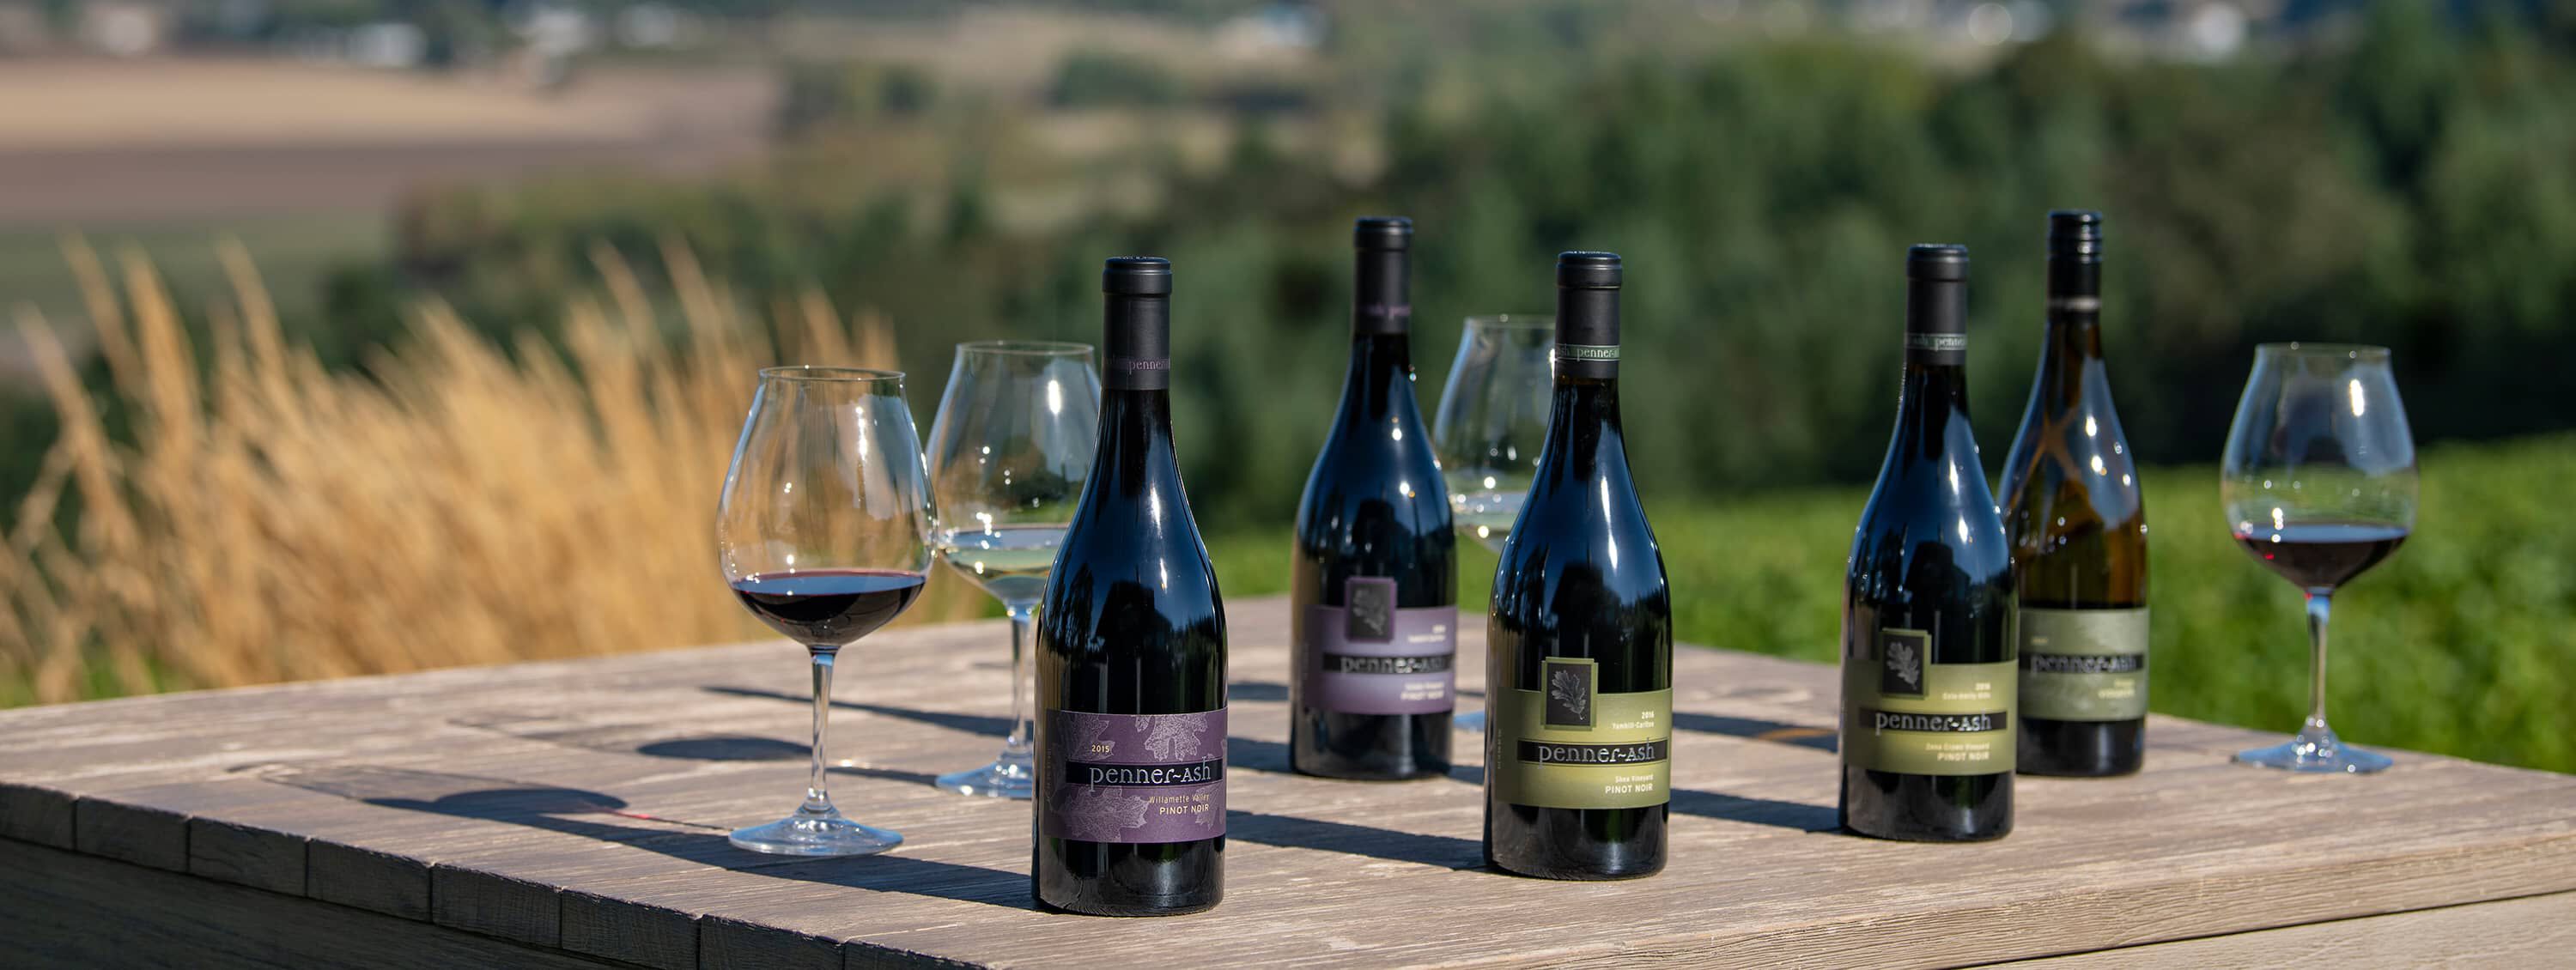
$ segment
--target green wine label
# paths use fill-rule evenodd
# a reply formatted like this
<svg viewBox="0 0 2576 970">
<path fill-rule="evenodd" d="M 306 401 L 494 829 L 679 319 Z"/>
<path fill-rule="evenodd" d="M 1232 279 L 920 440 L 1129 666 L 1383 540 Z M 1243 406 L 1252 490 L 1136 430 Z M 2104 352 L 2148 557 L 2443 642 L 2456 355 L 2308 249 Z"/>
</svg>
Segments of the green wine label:
<svg viewBox="0 0 2576 970">
<path fill-rule="evenodd" d="M 1930 663 L 1932 636 L 1929 631 L 1889 628 L 1879 630 L 1869 656 L 1848 658 L 1843 666 L 1844 718 L 1841 747 L 1847 763 L 1874 770 L 1925 775 L 1982 775 L 2014 771 L 2016 746 L 2011 720 L 2018 678 L 2015 662 L 1956 664 Z"/>
<path fill-rule="evenodd" d="M 1669 802 L 1671 690 L 1607 694 L 1597 690 L 1597 664 L 1589 658 L 1546 658 L 1539 689 L 1492 690 L 1488 730 L 1488 774 L 1501 800 L 1513 804 L 1558 808 L 1639 808 Z"/>
<path fill-rule="evenodd" d="M 2148 609 L 2067 609 L 2025 608 L 2020 611 L 2019 696 L 2023 716 L 2051 720 L 2080 721 L 2116 721 L 2144 717 L 2148 704 Z"/>
</svg>

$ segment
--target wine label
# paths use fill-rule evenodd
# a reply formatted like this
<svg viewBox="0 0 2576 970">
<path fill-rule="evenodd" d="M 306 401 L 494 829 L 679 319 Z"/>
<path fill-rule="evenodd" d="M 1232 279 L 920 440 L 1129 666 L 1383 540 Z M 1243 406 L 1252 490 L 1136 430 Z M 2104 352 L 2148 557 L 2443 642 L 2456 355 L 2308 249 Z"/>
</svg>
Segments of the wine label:
<svg viewBox="0 0 2576 970">
<path fill-rule="evenodd" d="M 1889 628 L 1879 630 L 1868 657 L 1847 658 L 1843 666 L 1844 718 L 1841 746 L 1846 762 L 1873 770 L 1925 775 L 1982 775 L 2014 771 L 2016 745 L 2011 720 L 2018 683 L 2017 665 L 2011 661 L 1964 664 L 1930 664 L 1932 637 L 1929 631 Z"/>
<path fill-rule="evenodd" d="M 1043 771 L 1047 779 L 1040 813 L 1043 835 L 1081 841 L 1119 843 L 1166 843 L 1206 840 L 1225 834 L 1226 709 L 1187 714 L 1133 715 L 1048 711 Z"/>
<path fill-rule="evenodd" d="M 2117 721 L 2144 717 L 2148 704 L 2148 609 L 2067 609 L 2025 608 L 2020 611 L 2019 668 L 2019 700 L 2023 717 L 2071 721 Z"/>
<path fill-rule="evenodd" d="M 1328 711 L 1355 714 L 1422 714 L 1451 712 L 1454 701 L 1457 610 L 1454 605 L 1420 608 L 1397 608 L 1395 579 L 1387 577 L 1352 577 L 1345 582 L 1345 606 L 1309 605 L 1302 631 L 1306 641 L 1296 645 L 1301 705 Z"/>
<path fill-rule="evenodd" d="M 1501 800 L 1513 804 L 1560 808 L 1637 808 L 1666 804 L 1670 797 L 1671 690 L 1608 694 L 1597 690 L 1597 664 L 1589 658 L 1547 658 L 1542 669 L 1543 690 L 1491 690 L 1488 749 L 1489 780 Z"/>
<path fill-rule="evenodd" d="M 1593 345 L 1559 344 L 1555 347 L 1556 358 L 1562 360 L 1618 362 L 1621 358 L 1621 348 L 1616 345 Z"/>
</svg>

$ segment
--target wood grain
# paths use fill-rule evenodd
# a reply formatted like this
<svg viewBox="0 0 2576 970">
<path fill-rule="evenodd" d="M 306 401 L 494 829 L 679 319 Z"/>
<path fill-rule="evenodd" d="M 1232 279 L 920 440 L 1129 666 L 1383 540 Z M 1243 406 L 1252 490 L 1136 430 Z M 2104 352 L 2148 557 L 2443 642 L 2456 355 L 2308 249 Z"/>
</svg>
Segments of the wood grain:
<svg viewBox="0 0 2576 970">
<path fill-rule="evenodd" d="M 0 911 L 10 914 L 8 933 L 0 942 L 12 967 L 109 967 L 270 968 L 282 966 L 361 966 L 431 970 L 460 967 L 502 966 L 552 970 L 594 970 L 611 964 L 440 929 L 430 925 L 9 840 L 0 840 Z"/>
<path fill-rule="evenodd" d="M 2188 970 L 2221 965 L 2247 970 L 2335 967 L 2562 967 L 2576 961 L 2576 893 L 2559 893 L 2490 903 L 2448 907 L 2055 957 L 2012 964 L 2030 970 L 2085 970 L 2116 967 L 2143 970 Z"/>
<path fill-rule="evenodd" d="M 1481 870 L 1481 766 L 1462 764 L 1449 778 L 1381 785 L 1307 779 L 1286 772 L 1285 603 L 1270 598 L 1231 604 L 1228 900 L 1213 913 L 1167 920 L 1101 920 L 1037 911 L 1028 897 L 1028 806 L 937 792 L 928 778 L 989 759 L 1007 712 L 1006 628 L 994 622 L 887 632 L 853 649 L 867 664 L 836 696 L 834 793 L 846 814 L 907 835 L 895 854 L 863 859 L 787 860 L 732 850 L 723 832 L 792 810 L 803 785 L 804 667 L 792 645 L 769 643 L 0 712 L 0 838 L 59 845 L 259 888 L 252 899 L 304 898 L 338 912 L 541 953 L 654 967 L 1106 964 L 1221 959 L 1229 964 L 1901 966 L 1972 963 L 2255 937 L 2308 923 L 2471 918 L 2486 901 L 2576 891 L 2576 778 L 2407 753 L 2383 776 L 2315 778 L 2239 768 L 2225 756 L 2267 734 L 2156 716 L 2145 772 L 2115 780 L 2020 779 L 2016 834 L 1987 846 L 1927 846 L 1871 841 L 1834 832 L 1836 673 L 1824 666 L 1698 648 L 1677 655 L 1672 865 L 1658 878 L 1610 885 L 1558 884 Z M 1483 643 L 1473 623 L 1461 638 L 1461 692 L 1480 692 Z"/>
</svg>

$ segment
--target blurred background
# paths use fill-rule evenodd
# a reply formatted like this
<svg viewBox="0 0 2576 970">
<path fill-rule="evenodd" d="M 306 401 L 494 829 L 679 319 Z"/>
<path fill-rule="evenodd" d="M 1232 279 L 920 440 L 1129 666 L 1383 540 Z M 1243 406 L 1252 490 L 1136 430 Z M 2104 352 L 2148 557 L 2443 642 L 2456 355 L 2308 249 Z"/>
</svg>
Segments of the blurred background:
<svg viewBox="0 0 2576 970">
<path fill-rule="evenodd" d="M 1185 474 L 1230 596 L 1283 591 L 1293 506 L 1333 404 L 1347 351 L 1348 219 L 1383 212 L 1418 220 L 1415 361 L 1434 398 L 1467 314 L 1549 310 L 1555 251 L 1610 248 L 1628 259 L 1626 418 L 1688 641 L 1823 660 L 1833 657 L 1842 559 L 1892 414 L 1905 244 L 1962 241 L 1977 253 L 1971 369 L 1980 439 L 1998 460 L 2020 416 L 2040 337 L 2040 237 L 2049 207 L 2108 212 L 2107 351 L 2154 522 L 2156 710 L 2287 731 L 2303 712 L 2306 654 L 2295 592 L 2230 547 L 2212 469 L 2256 342 L 2300 337 L 2392 345 L 2425 463 L 2417 538 L 2337 601 L 2334 721 L 2352 740 L 2576 771 L 2576 388 L 2554 364 L 2576 329 L 2576 3 L 2295 0 L 1500 0 L 1488 3 L 1111 0 L 1049 5 L 893 0 L 0 0 L 0 560 L 0 705 L 685 645 L 760 636 L 715 570 L 709 523 L 755 366 L 785 360 L 903 367 L 926 428 L 957 340 L 1009 336 L 1096 340 L 1100 258 L 1146 251 L 1176 260 L 1175 393 Z M 950 577 L 908 620 L 957 619 L 992 607 Z M 1461 603 L 1480 610 L 1492 558 L 1472 552 Z"/>
</svg>

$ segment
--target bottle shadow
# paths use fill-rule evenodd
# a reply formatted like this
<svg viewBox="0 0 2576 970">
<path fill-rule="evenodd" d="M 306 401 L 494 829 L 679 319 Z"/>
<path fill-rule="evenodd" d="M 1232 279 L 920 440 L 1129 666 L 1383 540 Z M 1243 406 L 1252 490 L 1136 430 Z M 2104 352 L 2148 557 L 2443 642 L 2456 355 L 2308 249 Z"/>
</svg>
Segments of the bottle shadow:
<svg viewBox="0 0 2576 970">
<path fill-rule="evenodd" d="M 885 705 L 835 700 L 833 706 L 981 734 L 999 736 L 1008 732 L 1010 726 L 1006 718 L 958 714 Z M 1227 769 L 1271 773 L 1291 773 L 1287 747 L 1284 743 L 1239 737 L 1228 737 Z M 703 687 L 705 691 L 733 696 L 792 701 L 801 705 L 810 703 L 810 696 L 740 687 L 712 685 Z M 795 757 L 804 757 L 805 746 L 782 741 L 769 743 L 791 745 L 795 750 Z M 898 773 L 880 769 L 855 771 L 861 775 L 873 770 L 880 777 Z M 852 772 L 847 768 L 833 768 L 834 772 Z M 921 774 L 920 779 L 927 784 L 931 776 Z"/>
<path fill-rule="evenodd" d="M 1483 870 L 1482 843 L 1475 839 L 1401 832 L 1357 824 L 1229 809 L 1227 837 L 1256 844 L 1341 853 L 1391 861 L 1429 865 L 1458 870 Z"/>
<path fill-rule="evenodd" d="M 1673 715 L 1673 724 L 1677 729 L 1724 735 L 1769 743 L 1783 744 L 1831 753 L 1838 752 L 1838 735 L 1834 729 L 1797 725 L 1761 719 L 1675 711 Z"/>
<path fill-rule="evenodd" d="M 909 894 L 1025 910 L 1034 910 L 1025 874 L 896 854 L 846 858 L 804 858 L 758 854 L 731 846 L 723 827 L 656 817 L 631 810 L 623 799 L 600 792 L 499 779 L 414 770 L 352 766 L 308 769 L 272 769 L 262 774 L 267 780 L 382 807 L 535 828 L 624 845 L 700 865 L 787 880 Z"/>
</svg>

